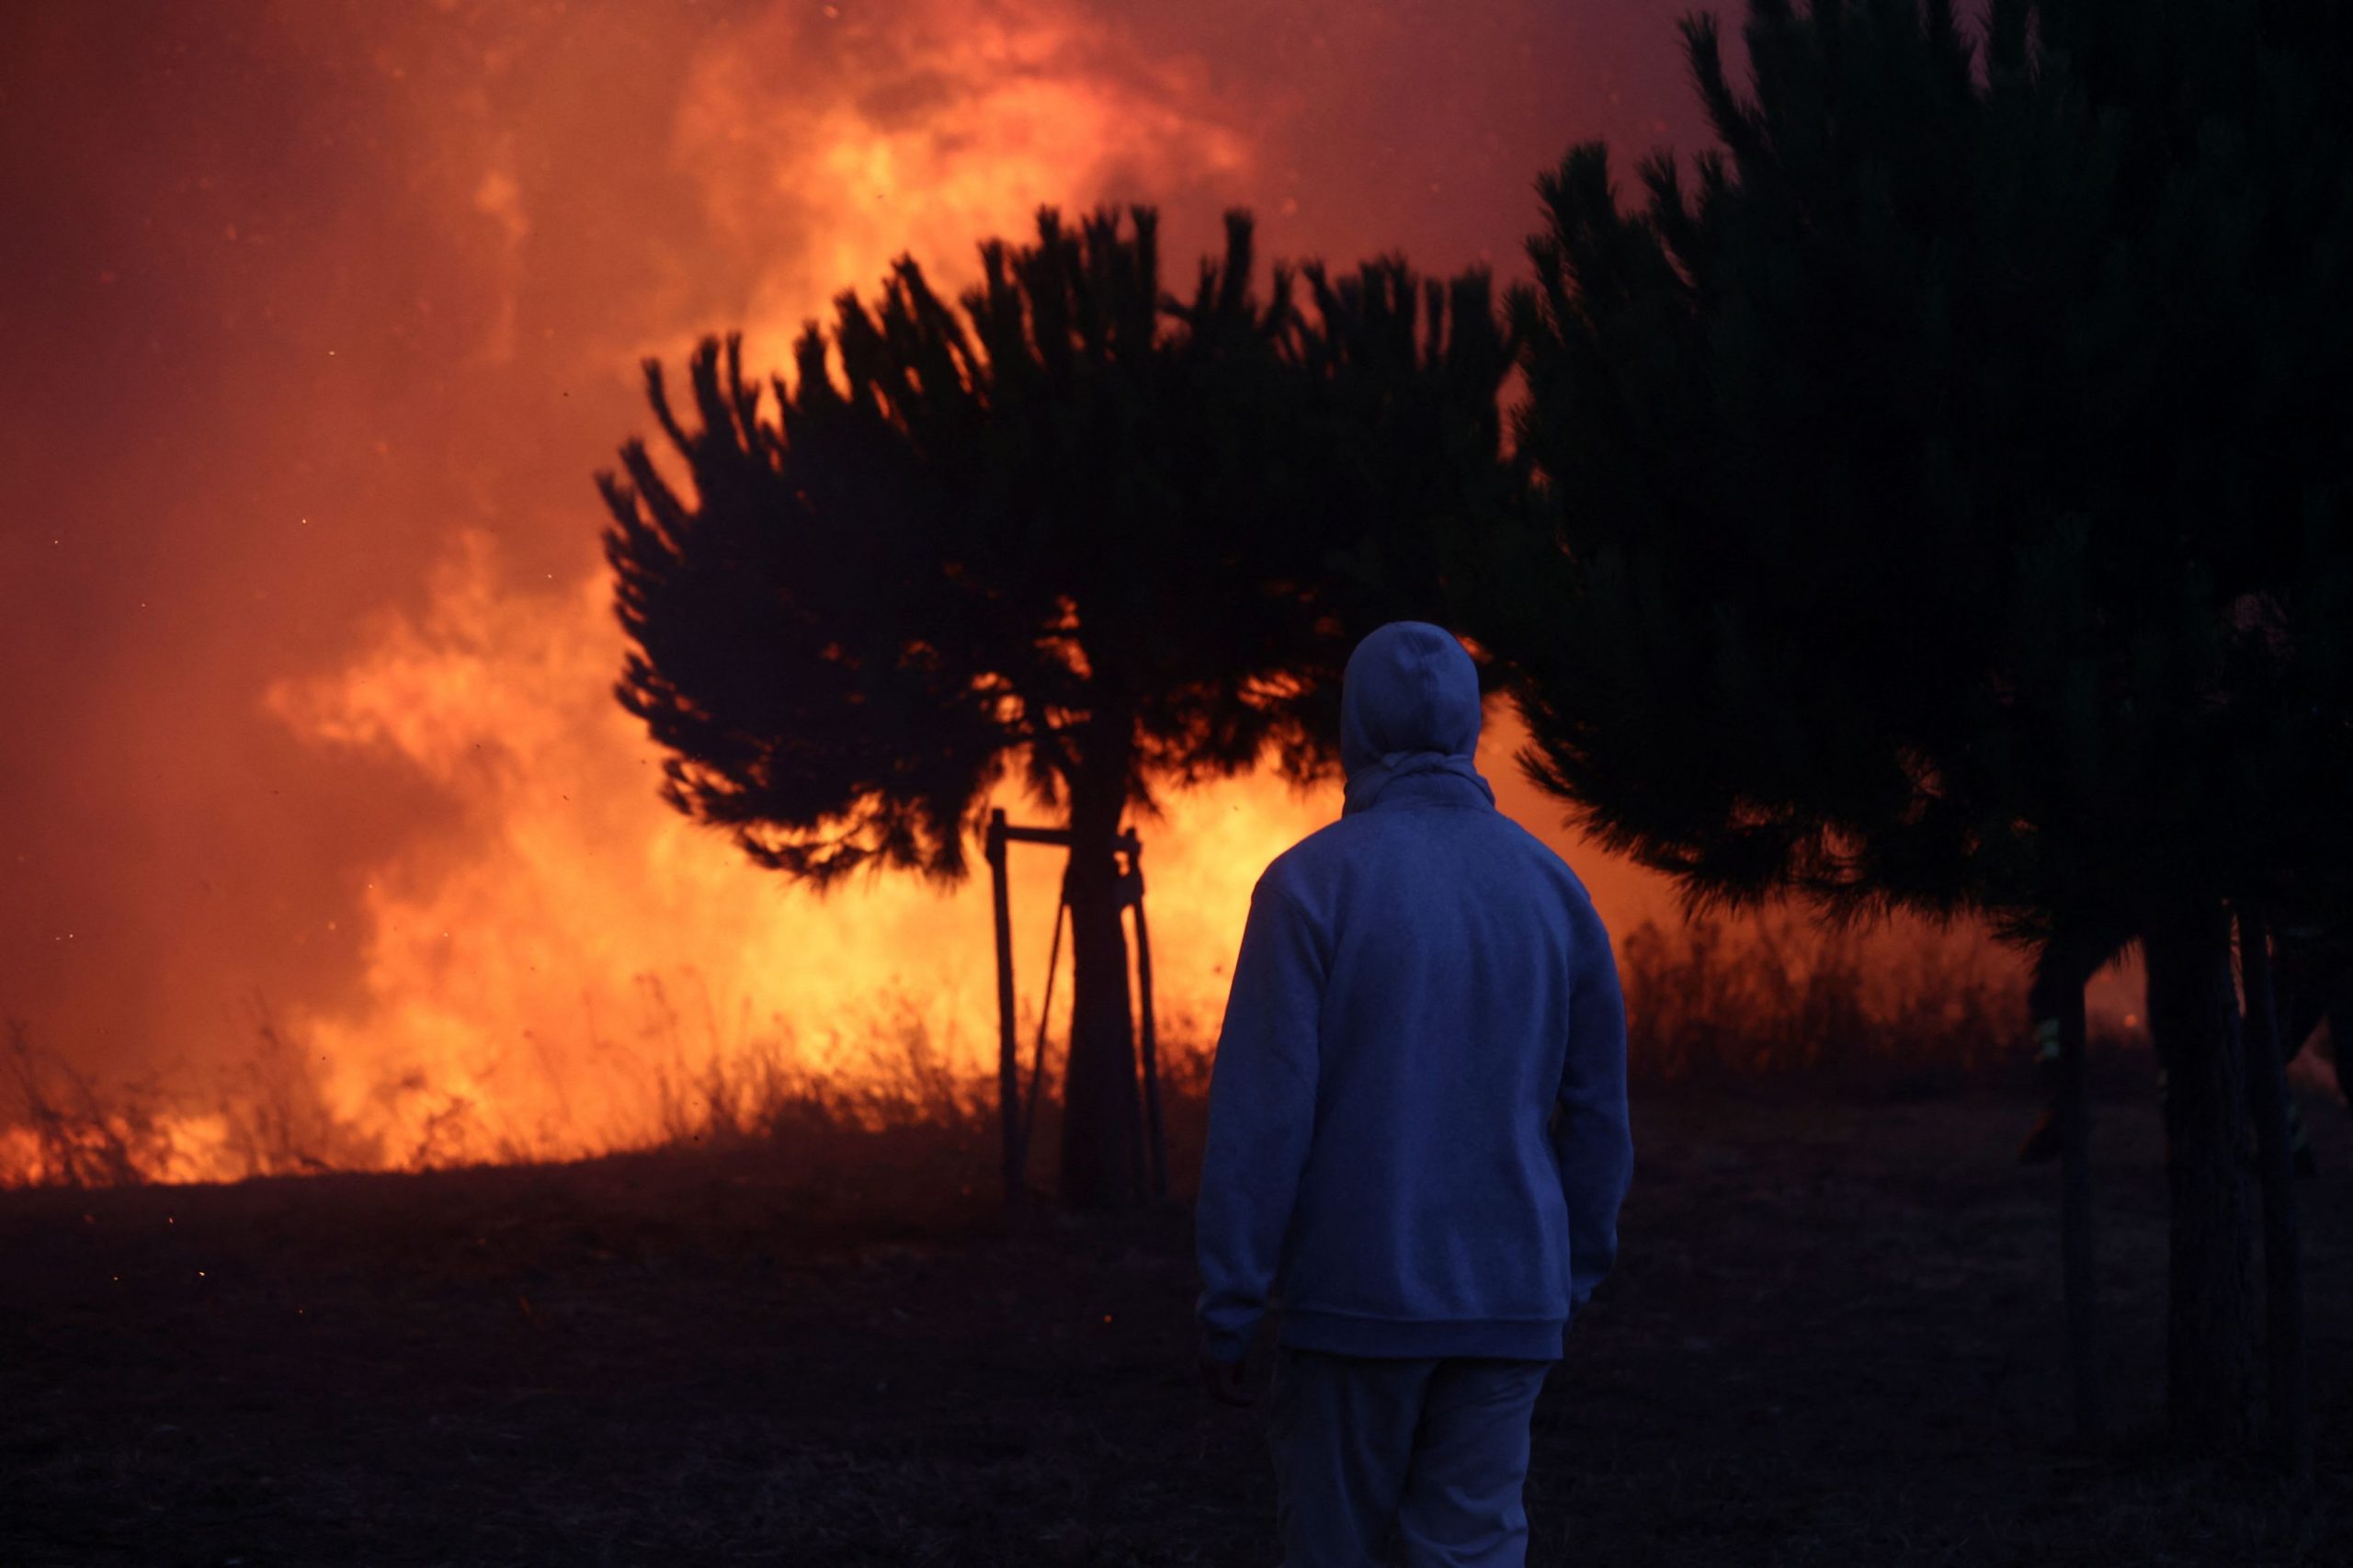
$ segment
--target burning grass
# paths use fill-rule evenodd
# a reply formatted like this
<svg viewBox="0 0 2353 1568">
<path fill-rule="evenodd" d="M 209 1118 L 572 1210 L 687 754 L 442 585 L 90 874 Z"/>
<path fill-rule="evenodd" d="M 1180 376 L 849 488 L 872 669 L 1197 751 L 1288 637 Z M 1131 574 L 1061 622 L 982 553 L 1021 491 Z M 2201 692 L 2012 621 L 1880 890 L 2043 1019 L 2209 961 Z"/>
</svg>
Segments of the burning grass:
<svg viewBox="0 0 2353 1568">
<path fill-rule="evenodd" d="M 1630 1011 L 1631 1077 L 1649 1094 L 1776 1089 L 1890 1101 L 2031 1085 L 2021 979 L 2014 960 L 1969 940 L 1929 941 L 1904 948 L 1809 929 L 1791 913 L 1744 920 L 1636 926 L 1616 944 Z M 328 1112 L 304 1069 L 304 1051 L 263 1011 L 251 1058 L 218 1072 L 202 1096 L 152 1078 L 101 1086 L 11 1018 L 0 1072 L 0 1185 L 102 1186 L 372 1169 L 427 1169 L 549 1159 L 548 1145 L 493 1128 L 480 1105 L 410 1085 L 429 1107 L 403 1140 L 347 1125 Z M 612 1151 L 757 1146 L 815 1169 L 878 1142 L 947 1150 L 960 1186 L 996 1181 L 997 1084 L 994 1065 L 959 1061 L 904 1002 L 855 1037 L 829 1029 L 823 1048 L 806 1049 L 793 1033 L 689 1046 L 660 985 L 650 982 L 652 1054 L 633 1067 L 642 1105 L 636 1132 L 603 1142 Z M 1174 1185 L 1184 1186 L 1201 1120 L 1217 1017 L 1164 1014 L 1161 1023 L 1163 1095 Z M 2120 1092 L 2144 1092 L 2150 1077 L 2144 1032 L 2094 1015 L 2094 1080 Z M 1061 1108 L 1051 1089 L 1038 1097 L 1029 1180 L 1049 1186 Z M 1060 1040 L 1050 1041 L 1045 1080 L 1060 1082 Z M 1024 1027 L 1023 1074 L 1032 1065 Z"/>
</svg>

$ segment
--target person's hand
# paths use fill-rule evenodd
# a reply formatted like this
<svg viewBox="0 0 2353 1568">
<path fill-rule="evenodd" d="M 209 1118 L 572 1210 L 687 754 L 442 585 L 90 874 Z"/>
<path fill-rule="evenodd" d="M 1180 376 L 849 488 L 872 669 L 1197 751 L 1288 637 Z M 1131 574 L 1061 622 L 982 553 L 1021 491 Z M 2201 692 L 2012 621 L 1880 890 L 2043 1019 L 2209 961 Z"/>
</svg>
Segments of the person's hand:
<svg viewBox="0 0 2353 1568">
<path fill-rule="evenodd" d="M 1253 1403 L 1256 1396 L 1245 1386 L 1244 1377 L 1245 1362 L 1241 1359 L 1222 1361 L 1211 1356 L 1205 1346 L 1198 1351 L 1197 1363 L 1204 1388 L 1211 1397 L 1224 1404 L 1245 1407 Z"/>
</svg>

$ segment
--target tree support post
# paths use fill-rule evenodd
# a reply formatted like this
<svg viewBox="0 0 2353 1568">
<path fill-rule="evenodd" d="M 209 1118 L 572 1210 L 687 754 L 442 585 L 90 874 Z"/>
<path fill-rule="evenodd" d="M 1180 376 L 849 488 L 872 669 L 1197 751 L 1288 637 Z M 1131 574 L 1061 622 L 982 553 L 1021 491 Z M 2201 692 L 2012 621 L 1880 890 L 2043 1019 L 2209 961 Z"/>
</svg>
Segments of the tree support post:
<svg viewBox="0 0 2353 1568">
<path fill-rule="evenodd" d="M 1015 826 L 1007 823 L 1003 808 L 992 808 L 985 840 L 985 853 L 992 873 L 1000 1044 L 998 1077 L 1005 1195 L 1007 1208 L 1019 1207 L 1025 1199 L 1029 1127 L 1021 1108 L 1022 1099 L 1016 1025 L 1006 845 L 1017 841 L 1072 847 L 1074 832 L 1068 828 Z M 1165 1197 L 1165 1166 L 1157 1090 L 1148 941 L 1142 909 L 1139 838 L 1131 828 L 1113 837 L 1110 848 L 1128 855 L 1131 868 L 1121 881 L 1121 900 L 1135 904 L 1143 1008 L 1142 1046 L 1145 1099 L 1149 1116 L 1154 1191 Z M 1030 1072 L 1032 1097 L 1042 1076 L 1042 1059 Z"/>
<path fill-rule="evenodd" d="M 1164 1124 L 1157 1081 L 1156 1043 L 1150 943 L 1143 900 L 1144 885 L 1141 864 L 1141 842 L 1136 839 L 1128 850 L 1130 869 L 1122 882 L 1122 901 L 1132 905 L 1136 934 L 1141 1017 L 1140 1046 L 1146 1121 L 1145 1141 L 1151 1161 L 1150 1191 L 1155 1203 L 1167 1198 L 1167 1185 Z"/>
<path fill-rule="evenodd" d="M 1005 1199 L 1008 1209 L 1019 1206 L 1023 1193 L 1021 1137 L 1018 1123 L 1018 1091 L 1006 844 L 1008 830 L 1002 807 L 991 811 L 984 851 L 992 874 L 995 944 L 995 948 L 1000 1031 L 999 1096 L 1002 1130 L 1002 1154 Z"/>
</svg>

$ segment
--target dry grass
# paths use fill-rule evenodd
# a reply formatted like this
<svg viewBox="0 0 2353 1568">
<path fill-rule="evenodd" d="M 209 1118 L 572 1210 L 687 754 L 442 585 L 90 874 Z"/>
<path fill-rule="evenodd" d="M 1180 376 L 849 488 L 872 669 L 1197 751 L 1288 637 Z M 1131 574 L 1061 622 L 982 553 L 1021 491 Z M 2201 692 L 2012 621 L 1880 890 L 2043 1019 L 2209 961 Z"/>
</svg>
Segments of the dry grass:
<svg viewBox="0 0 2353 1568">
<path fill-rule="evenodd" d="M 1629 1016 L 1631 1077 L 1642 1088 L 1713 1093 L 1729 1086 L 1775 1085 L 1842 1097 L 1899 1100 L 2032 1085 L 2023 960 L 1965 932 L 1899 942 L 1864 933 L 1820 931 L 1794 912 L 1779 911 L 1737 921 L 1708 917 L 1669 928 L 1644 921 L 1616 940 Z M 2087 1020 L 2089 1065 L 2095 1083 L 2122 1092 L 2146 1089 L 2153 1069 L 2146 1030 L 2094 1013 Z"/>
<path fill-rule="evenodd" d="M 402 1150 L 415 1174 L 367 1173 L 372 1152 L 323 1121 L 278 1032 L 220 1086 L 250 1181 L 159 1186 L 156 1086 L 109 1095 L 10 1031 L 6 1115 L 39 1139 L 42 1180 L 0 1198 L 0 1563 L 363 1563 L 1263 1564 L 1278 1555 L 1261 1414 L 1211 1406 L 1193 1385 L 1190 1230 L 1215 1019 L 1165 1018 L 1163 1087 L 1174 1202 L 1110 1221 L 1002 1210 L 995 1074 L 959 1072 L 911 1015 L 814 1061 L 757 1040 L 654 1072 L 645 1146 L 584 1162 L 472 1165 Z M 2174 1459 L 2161 1437 L 2165 1212 L 2144 1051 L 2112 1032 L 2099 1041 L 2100 1269 L 2122 1447 L 2103 1462 L 2073 1452 L 2065 1433 L 2053 1174 L 2014 1164 L 2034 1087 L 2016 977 L 1926 951 L 1907 969 L 1769 926 L 1631 931 L 1619 943 L 1633 1030 L 1639 1161 L 1619 1271 L 1576 1329 L 1536 1415 L 1531 1564 L 2316 1564 L 2353 1558 L 2353 1321 L 2330 1307 L 2353 1292 L 2353 1126 L 2306 1096 L 2325 1169 L 2304 1192 L 2321 1488 L 2294 1499 L 2253 1468 Z M 1049 1190 L 1062 1112 L 1050 1055 L 1027 1185 Z"/>
</svg>

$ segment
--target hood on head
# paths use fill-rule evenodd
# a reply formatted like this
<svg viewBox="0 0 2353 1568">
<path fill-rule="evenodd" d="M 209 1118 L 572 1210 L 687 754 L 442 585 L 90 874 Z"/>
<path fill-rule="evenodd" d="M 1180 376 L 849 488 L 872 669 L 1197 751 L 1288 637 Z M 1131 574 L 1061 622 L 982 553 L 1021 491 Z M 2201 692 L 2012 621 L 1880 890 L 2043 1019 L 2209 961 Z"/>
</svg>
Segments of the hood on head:
<svg viewBox="0 0 2353 1568">
<path fill-rule="evenodd" d="M 1426 621 L 1402 620 L 1386 623 L 1361 639 L 1347 664 L 1343 677 L 1341 739 L 1343 767 L 1352 777 L 1387 754 L 1427 751 L 1469 758 L 1473 755 L 1482 722 L 1476 665 L 1453 633 Z"/>
</svg>

